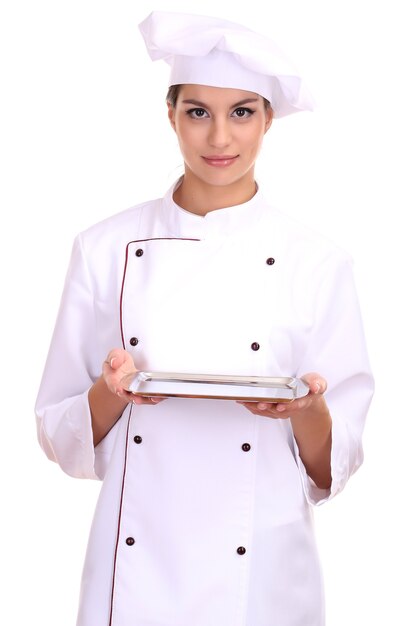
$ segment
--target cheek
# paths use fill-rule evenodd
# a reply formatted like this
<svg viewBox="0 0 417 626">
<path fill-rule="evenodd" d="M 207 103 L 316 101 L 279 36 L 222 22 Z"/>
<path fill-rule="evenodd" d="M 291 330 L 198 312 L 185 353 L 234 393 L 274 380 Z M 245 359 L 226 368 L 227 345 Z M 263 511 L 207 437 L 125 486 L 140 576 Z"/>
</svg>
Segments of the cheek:
<svg viewBox="0 0 417 626">
<path fill-rule="evenodd" d="M 194 129 L 188 127 L 184 127 L 177 128 L 177 137 L 180 148 L 183 153 L 187 152 L 189 153 L 193 151 L 199 144 L 200 140 L 199 133 Z"/>
<path fill-rule="evenodd" d="M 253 132 L 248 135 L 246 143 L 247 145 L 248 151 L 251 155 L 256 156 L 259 152 L 262 146 L 263 138 L 263 132 L 256 131 L 258 132 Z"/>
</svg>

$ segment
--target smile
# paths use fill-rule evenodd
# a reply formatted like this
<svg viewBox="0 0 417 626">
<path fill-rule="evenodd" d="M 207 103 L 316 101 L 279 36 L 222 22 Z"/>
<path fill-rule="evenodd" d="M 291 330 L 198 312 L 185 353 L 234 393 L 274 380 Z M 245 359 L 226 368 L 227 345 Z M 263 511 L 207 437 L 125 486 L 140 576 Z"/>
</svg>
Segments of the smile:
<svg viewBox="0 0 417 626">
<path fill-rule="evenodd" d="M 238 155 L 233 156 L 229 155 L 221 155 L 215 156 L 202 157 L 205 162 L 209 165 L 216 167 L 227 167 L 234 163 L 238 157 Z"/>
</svg>

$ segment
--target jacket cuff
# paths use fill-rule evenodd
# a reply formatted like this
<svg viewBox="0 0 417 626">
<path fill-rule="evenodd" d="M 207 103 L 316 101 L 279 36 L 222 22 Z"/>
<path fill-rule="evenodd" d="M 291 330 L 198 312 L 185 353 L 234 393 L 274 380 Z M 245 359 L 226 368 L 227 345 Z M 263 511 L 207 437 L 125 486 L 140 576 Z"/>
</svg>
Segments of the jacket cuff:
<svg viewBox="0 0 417 626">
<path fill-rule="evenodd" d="M 77 478 L 101 479 L 100 472 L 96 470 L 96 452 L 94 448 L 90 409 L 88 399 L 88 390 L 76 397 L 68 398 L 61 406 L 59 425 L 55 423 L 53 411 L 49 415 L 49 410 L 40 411 L 38 415 L 39 425 L 39 441 L 48 458 L 58 463 L 65 473 Z"/>
<path fill-rule="evenodd" d="M 362 449 L 360 445 L 354 445 L 343 420 L 339 418 L 332 418 L 331 472 L 332 478 L 332 483 L 330 489 L 320 489 L 308 475 L 306 469 L 300 456 L 297 443 L 293 434 L 294 454 L 300 473 L 306 498 L 311 505 L 318 506 L 330 500 L 336 495 L 343 490 L 349 478 L 361 464 L 363 459 Z"/>
</svg>

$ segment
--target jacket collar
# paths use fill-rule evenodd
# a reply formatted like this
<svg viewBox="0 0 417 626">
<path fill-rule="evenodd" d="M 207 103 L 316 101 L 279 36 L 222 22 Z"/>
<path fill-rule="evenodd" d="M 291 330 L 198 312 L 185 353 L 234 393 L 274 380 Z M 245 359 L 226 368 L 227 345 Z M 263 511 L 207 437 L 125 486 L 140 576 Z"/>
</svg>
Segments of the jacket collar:
<svg viewBox="0 0 417 626">
<path fill-rule="evenodd" d="M 167 192 L 162 199 L 162 220 L 168 227 L 170 235 L 178 237 L 194 238 L 203 240 L 225 238 L 235 233 L 248 230 L 259 220 L 265 203 L 258 188 L 257 192 L 249 201 L 242 204 L 210 211 L 204 216 L 197 215 L 182 208 L 173 201 L 173 194 L 181 181 L 180 178 Z"/>
</svg>

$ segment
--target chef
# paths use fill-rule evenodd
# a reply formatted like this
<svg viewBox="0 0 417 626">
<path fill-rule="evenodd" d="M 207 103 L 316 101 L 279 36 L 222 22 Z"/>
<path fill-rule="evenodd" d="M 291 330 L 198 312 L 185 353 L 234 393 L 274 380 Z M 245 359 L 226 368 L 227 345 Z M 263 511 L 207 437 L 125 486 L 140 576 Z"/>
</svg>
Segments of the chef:
<svg viewBox="0 0 417 626">
<path fill-rule="evenodd" d="M 39 392 L 36 409 L 40 444 L 49 458 L 74 477 L 103 480 L 92 527 L 82 579 L 78 626 L 324 626 L 323 586 L 312 521 L 312 509 L 338 494 L 363 460 L 361 437 L 373 387 L 349 255 L 330 241 L 293 221 L 281 210 L 279 198 L 266 199 L 256 183 L 254 169 L 263 138 L 275 118 L 312 108 L 311 98 L 302 81 L 275 43 L 237 24 L 207 17 L 154 11 L 139 27 L 152 60 L 164 59 L 171 67 L 168 97 L 168 117 L 184 157 L 184 174 L 161 199 L 144 202 L 92 226 L 75 239 L 58 317 Z M 211 374 L 303 377 L 310 393 L 288 404 L 196 398 L 142 398 L 125 391 L 123 377 L 137 370 L 188 372 Z"/>
</svg>

